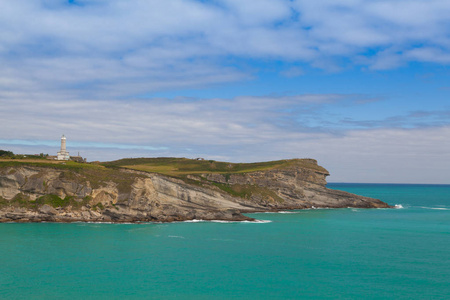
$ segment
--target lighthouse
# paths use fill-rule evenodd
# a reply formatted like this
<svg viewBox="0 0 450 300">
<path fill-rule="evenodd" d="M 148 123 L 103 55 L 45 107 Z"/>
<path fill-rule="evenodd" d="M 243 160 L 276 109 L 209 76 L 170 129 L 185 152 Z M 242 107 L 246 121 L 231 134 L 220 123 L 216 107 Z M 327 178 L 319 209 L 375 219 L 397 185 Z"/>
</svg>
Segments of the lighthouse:
<svg viewBox="0 0 450 300">
<path fill-rule="evenodd" d="M 61 148 L 60 152 L 57 153 L 57 160 L 68 160 L 70 159 L 69 152 L 66 151 L 66 138 L 63 133 L 61 140 Z"/>
</svg>

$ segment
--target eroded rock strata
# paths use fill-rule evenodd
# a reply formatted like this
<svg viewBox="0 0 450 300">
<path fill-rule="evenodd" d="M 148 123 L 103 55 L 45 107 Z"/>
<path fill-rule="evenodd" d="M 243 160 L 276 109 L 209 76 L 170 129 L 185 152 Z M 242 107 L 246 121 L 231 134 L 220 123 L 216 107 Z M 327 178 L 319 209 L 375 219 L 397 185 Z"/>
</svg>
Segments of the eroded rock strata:
<svg viewBox="0 0 450 300">
<path fill-rule="evenodd" d="M 304 159 L 301 166 L 293 163 L 289 167 L 243 173 L 225 174 L 214 173 L 192 174 L 178 179 L 154 173 L 149 173 L 125 169 L 98 169 L 93 168 L 69 169 L 23 165 L 0 167 L 0 222 L 146 222 L 150 221 L 165 222 L 199 219 L 208 220 L 231 220 L 236 221 L 253 220 L 241 213 L 292 209 L 357 207 L 362 208 L 381 208 L 390 206 L 382 201 L 326 188 L 326 177 L 330 174 L 313 160 L 308 160 L 306 168 Z"/>
</svg>

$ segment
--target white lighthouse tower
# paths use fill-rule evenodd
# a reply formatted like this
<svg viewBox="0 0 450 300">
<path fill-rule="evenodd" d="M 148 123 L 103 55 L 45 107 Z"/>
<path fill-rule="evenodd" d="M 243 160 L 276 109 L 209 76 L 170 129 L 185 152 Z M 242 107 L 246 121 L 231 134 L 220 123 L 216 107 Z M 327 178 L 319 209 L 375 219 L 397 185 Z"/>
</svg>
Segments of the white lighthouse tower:
<svg viewBox="0 0 450 300">
<path fill-rule="evenodd" d="M 61 148 L 60 152 L 57 153 L 57 160 L 68 160 L 70 159 L 69 152 L 66 151 L 66 137 L 63 135 L 62 134 L 61 141 Z"/>
</svg>

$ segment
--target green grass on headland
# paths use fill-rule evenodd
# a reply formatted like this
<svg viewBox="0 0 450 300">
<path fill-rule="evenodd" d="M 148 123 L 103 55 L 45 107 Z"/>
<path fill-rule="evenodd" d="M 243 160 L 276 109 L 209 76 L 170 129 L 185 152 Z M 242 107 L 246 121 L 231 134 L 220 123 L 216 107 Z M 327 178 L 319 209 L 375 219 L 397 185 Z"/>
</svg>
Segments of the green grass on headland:
<svg viewBox="0 0 450 300">
<path fill-rule="evenodd" d="M 115 161 L 99 163 L 80 163 L 72 161 L 61 161 L 37 159 L 8 159 L 4 158 L 0 159 L 0 167 L 17 167 L 26 165 L 40 167 L 44 167 L 77 171 L 82 170 L 101 170 L 119 168 L 125 168 L 173 176 L 177 177 L 181 175 L 209 173 L 227 174 L 246 173 L 252 172 L 286 168 L 294 166 L 302 168 L 312 169 L 321 172 L 327 172 L 325 169 L 318 165 L 310 159 L 295 159 L 250 163 L 233 163 L 210 160 L 200 160 L 181 158 L 162 157 L 160 158 L 128 158 Z"/>
<path fill-rule="evenodd" d="M 38 154 L 15 154 L 11 151 L 5 150 L 0 149 L 0 158 L 9 159 L 48 159 L 46 158 L 50 155 L 42 153 Z"/>
<path fill-rule="evenodd" d="M 215 173 L 223 174 L 244 173 L 269 170 L 289 167 L 294 166 L 305 168 L 328 173 L 325 169 L 319 166 L 311 160 L 307 159 L 294 159 L 252 163 L 236 163 L 222 162 L 211 160 L 198 160 L 183 158 L 137 158 L 133 159 L 123 159 L 101 164 L 107 167 L 122 167 L 137 170 L 162 174 L 176 177 L 188 174 Z"/>
<path fill-rule="evenodd" d="M 124 159 L 109 162 L 99 163 L 80 163 L 72 161 L 38 160 L 40 159 L 0 159 L 0 168 L 12 167 L 29 166 L 51 168 L 63 170 L 74 171 L 90 178 L 94 188 L 100 182 L 108 178 L 115 179 L 121 182 L 124 174 L 120 172 L 116 172 L 116 169 L 123 168 L 165 175 L 182 179 L 186 179 L 186 175 L 205 174 L 209 173 L 222 174 L 227 177 L 233 174 L 238 174 L 294 167 L 309 169 L 327 174 L 327 170 L 317 164 L 314 160 L 308 159 L 295 159 L 264 162 L 248 163 L 236 163 L 222 162 L 211 160 L 199 160 L 183 158 L 167 158 L 146 158 Z"/>
<path fill-rule="evenodd" d="M 0 161 L 0 168 L 5 167 L 13 167 L 28 166 L 45 167 L 59 169 L 71 170 L 94 169 L 103 169 L 106 167 L 96 164 L 79 163 L 72 161 L 61 161 L 41 159 L 22 159 L 18 160 L 14 159 L 8 159 L 2 158 Z"/>
</svg>

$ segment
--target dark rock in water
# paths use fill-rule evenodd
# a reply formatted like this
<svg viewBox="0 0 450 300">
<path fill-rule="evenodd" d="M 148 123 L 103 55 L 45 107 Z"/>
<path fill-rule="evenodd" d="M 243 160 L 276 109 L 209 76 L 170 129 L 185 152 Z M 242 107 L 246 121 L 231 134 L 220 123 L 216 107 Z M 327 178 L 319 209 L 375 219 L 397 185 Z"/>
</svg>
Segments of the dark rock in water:
<svg viewBox="0 0 450 300">
<path fill-rule="evenodd" d="M 247 212 L 275 211 L 288 209 L 357 207 L 361 208 L 382 208 L 390 206 L 382 201 L 326 188 L 326 177 L 330 174 L 314 160 L 292 160 L 287 166 L 283 167 L 251 172 L 223 174 L 219 173 L 195 173 L 178 178 L 127 169 L 108 169 L 104 168 L 66 169 L 28 165 L 0 167 L 0 222 L 66 222 L 83 221 L 106 222 L 168 222 L 198 219 L 211 220 L 249 221 L 253 219 L 241 214 Z"/>
</svg>

